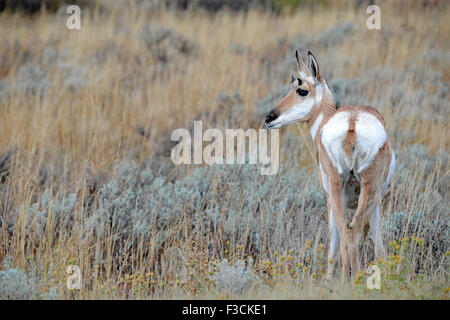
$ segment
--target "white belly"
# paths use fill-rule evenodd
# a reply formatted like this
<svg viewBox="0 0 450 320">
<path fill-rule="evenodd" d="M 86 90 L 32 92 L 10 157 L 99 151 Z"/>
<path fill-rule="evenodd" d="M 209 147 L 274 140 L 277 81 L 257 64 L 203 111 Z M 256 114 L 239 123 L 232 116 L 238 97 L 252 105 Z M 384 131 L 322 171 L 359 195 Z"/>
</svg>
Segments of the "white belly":
<svg viewBox="0 0 450 320">
<path fill-rule="evenodd" d="M 371 163 L 381 147 L 385 144 L 386 134 L 383 124 L 374 116 L 367 112 L 360 111 L 357 116 L 355 126 L 356 137 L 353 149 L 348 156 L 345 153 L 344 149 L 349 127 L 350 112 L 340 112 L 333 116 L 323 127 L 321 131 L 321 140 L 331 161 L 337 170 L 339 174 L 353 170 L 355 173 L 359 174 L 365 170 Z"/>
</svg>

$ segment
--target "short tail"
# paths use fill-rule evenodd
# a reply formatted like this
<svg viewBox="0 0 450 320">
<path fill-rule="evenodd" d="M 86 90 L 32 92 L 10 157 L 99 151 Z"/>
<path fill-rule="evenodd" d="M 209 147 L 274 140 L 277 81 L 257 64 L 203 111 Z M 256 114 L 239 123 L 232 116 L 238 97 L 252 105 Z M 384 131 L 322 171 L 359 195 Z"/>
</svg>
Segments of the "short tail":
<svg viewBox="0 0 450 320">
<path fill-rule="evenodd" d="M 348 131 L 347 134 L 344 148 L 345 156 L 345 161 L 347 166 L 352 169 L 354 168 L 356 157 L 353 151 L 354 151 L 356 136 L 356 132 L 355 128 L 356 122 L 356 116 L 352 115 L 350 118 Z"/>
</svg>

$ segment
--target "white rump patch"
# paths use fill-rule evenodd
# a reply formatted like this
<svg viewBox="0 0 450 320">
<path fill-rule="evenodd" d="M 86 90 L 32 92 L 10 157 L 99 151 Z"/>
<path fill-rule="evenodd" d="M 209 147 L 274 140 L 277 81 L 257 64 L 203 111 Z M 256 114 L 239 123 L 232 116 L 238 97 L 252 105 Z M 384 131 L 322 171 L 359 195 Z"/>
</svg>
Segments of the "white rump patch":
<svg viewBox="0 0 450 320">
<path fill-rule="evenodd" d="M 349 126 L 350 112 L 340 112 L 333 116 L 323 127 L 321 131 L 321 139 L 324 146 L 331 161 L 340 175 L 345 171 L 353 170 L 358 174 L 364 171 L 371 163 L 381 147 L 383 146 L 386 140 L 386 133 L 383 125 L 376 117 L 369 113 L 364 112 L 358 112 L 355 127 L 356 135 L 355 144 L 352 152 L 347 159 L 344 149 Z"/>
<path fill-rule="evenodd" d="M 366 169 L 369 166 L 381 147 L 383 146 L 386 140 L 386 133 L 383 124 L 373 115 L 367 112 L 360 112 L 358 115 L 355 127 L 356 133 L 355 148 L 354 152 L 357 154 L 356 163 L 356 172 L 360 173 Z"/>
</svg>

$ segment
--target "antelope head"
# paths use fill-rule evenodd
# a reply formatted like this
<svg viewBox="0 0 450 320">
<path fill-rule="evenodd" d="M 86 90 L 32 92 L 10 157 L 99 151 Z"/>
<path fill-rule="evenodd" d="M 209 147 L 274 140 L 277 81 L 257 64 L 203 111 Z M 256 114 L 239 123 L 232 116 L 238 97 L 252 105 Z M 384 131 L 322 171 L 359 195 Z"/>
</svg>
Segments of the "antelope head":
<svg viewBox="0 0 450 320">
<path fill-rule="evenodd" d="M 323 90 L 322 79 L 319 72 L 319 67 L 317 61 L 309 49 L 307 54 L 308 66 L 300 59 L 297 49 L 295 53 L 298 69 L 298 77 L 292 76 L 289 93 L 281 100 L 277 106 L 266 115 L 265 122 L 266 127 L 270 129 L 276 129 L 296 122 L 300 122 L 309 120 L 315 108 L 319 108 L 322 100 Z"/>
</svg>

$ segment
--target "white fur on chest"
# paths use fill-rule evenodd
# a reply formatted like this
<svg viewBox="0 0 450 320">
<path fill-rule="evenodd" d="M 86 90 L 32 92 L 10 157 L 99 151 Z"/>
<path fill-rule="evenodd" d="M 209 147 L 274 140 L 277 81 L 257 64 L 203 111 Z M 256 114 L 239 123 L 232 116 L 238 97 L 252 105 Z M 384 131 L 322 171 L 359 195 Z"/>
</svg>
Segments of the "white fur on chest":
<svg viewBox="0 0 450 320">
<path fill-rule="evenodd" d="M 345 159 L 344 146 L 349 125 L 350 113 L 348 112 L 339 112 L 332 117 L 322 128 L 321 133 L 321 140 L 332 163 L 340 174 L 344 171 L 345 167 Z"/>
<path fill-rule="evenodd" d="M 386 138 L 386 133 L 382 124 L 375 116 L 367 112 L 359 112 L 356 119 L 355 128 L 356 137 L 354 147 L 351 153 L 347 156 L 345 153 L 345 144 L 349 127 L 350 112 L 339 112 L 330 119 L 323 127 L 321 131 L 321 140 L 332 163 L 335 167 L 340 175 L 344 172 L 348 172 L 353 169 L 356 173 L 360 173 L 368 167 L 378 152 L 385 142 Z"/>
</svg>

